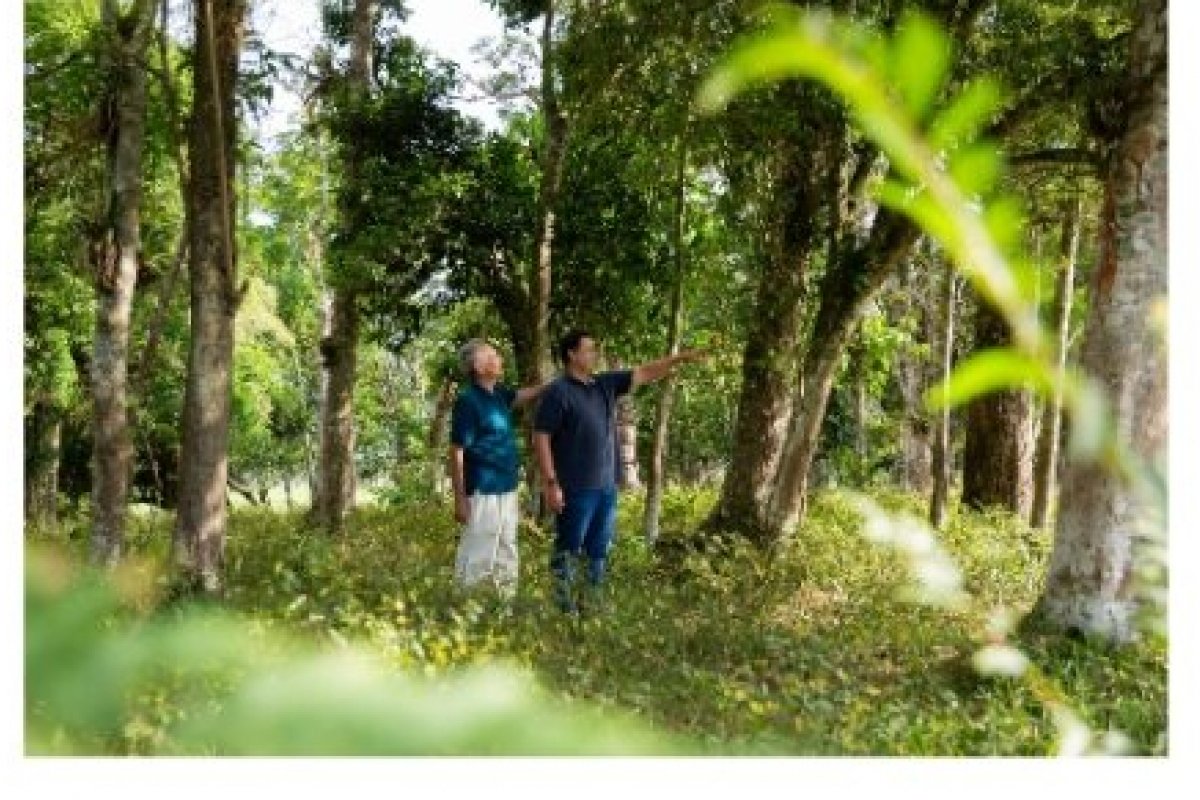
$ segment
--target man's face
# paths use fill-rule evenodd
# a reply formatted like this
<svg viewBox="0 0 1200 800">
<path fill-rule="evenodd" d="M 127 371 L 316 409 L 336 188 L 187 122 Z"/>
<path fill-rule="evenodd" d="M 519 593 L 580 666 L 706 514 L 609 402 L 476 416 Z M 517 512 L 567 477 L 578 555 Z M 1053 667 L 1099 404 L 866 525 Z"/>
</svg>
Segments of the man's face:
<svg viewBox="0 0 1200 800">
<path fill-rule="evenodd" d="M 500 355 L 490 344 L 477 348 L 473 356 L 473 367 L 477 377 L 484 380 L 499 379 L 503 373 L 503 363 Z"/>
<path fill-rule="evenodd" d="M 589 373 L 593 372 L 597 364 L 599 356 L 599 350 L 594 340 L 590 337 L 583 337 L 576 348 L 568 353 L 569 357 L 577 368 Z"/>
</svg>

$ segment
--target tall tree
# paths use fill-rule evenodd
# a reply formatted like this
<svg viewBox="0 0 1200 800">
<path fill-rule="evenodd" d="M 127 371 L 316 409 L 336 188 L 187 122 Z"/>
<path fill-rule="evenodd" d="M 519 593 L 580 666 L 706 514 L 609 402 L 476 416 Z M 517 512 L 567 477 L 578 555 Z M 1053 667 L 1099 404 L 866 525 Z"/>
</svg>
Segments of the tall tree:
<svg viewBox="0 0 1200 800">
<path fill-rule="evenodd" d="M 688 127 L 685 123 L 684 130 L 678 137 L 674 193 L 675 209 L 672 233 L 672 247 L 674 259 L 674 274 L 668 314 L 667 353 L 672 356 L 679 352 L 682 333 L 684 310 L 684 295 L 687 261 L 685 250 L 685 235 L 687 210 Z M 658 539 L 662 500 L 665 484 L 665 463 L 671 412 L 676 392 L 676 377 L 672 375 L 665 379 L 655 416 L 643 521 L 644 537 L 648 545 L 653 546 Z"/>
<path fill-rule="evenodd" d="M 586 320 L 627 355 L 661 353 L 664 333 L 669 344 L 682 334 L 675 308 L 682 309 L 681 239 L 686 234 L 693 248 L 714 215 L 711 210 L 684 225 L 682 194 L 699 190 L 699 181 L 686 181 L 687 174 L 717 167 L 737 198 L 727 204 L 731 226 L 744 233 L 748 216 L 755 220 L 755 232 L 768 227 L 759 220 L 778 215 L 763 209 L 762 181 L 773 171 L 748 145 L 751 131 L 761 124 L 776 129 L 781 108 L 753 102 L 733 130 L 722 120 L 696 120 L 690 112 L 697 83 L 718 50 L 748 17 L 739 4 L 680 0 L 668 16 L 651 0 L 633 0 L 619 4 L 589 2 L 561 3 L 560 13 L 568 20 L 556 53 L 563 86 L 560 103 L 569 108 L 571 137 L 555 239 L 555 289 L 551 305 L 554 320 L 565 326 Z M 654 428 L 647 524 L 652 539 L 659 482 L 666 473 L 666 436 L 670 426 L 676 386 L 664 386 Z M 642 307 L 638 291 L 673 297 L 666 315 L 653 306 L 639 316 L 628 312 Z M 679 169 L 662 170 L 662 141 L 683 143 L 675 148 Z M 741 255 L 730 236 L 721 250 L 727 266 Z M 744 292 L 725 285 L 726 299 L 740 300 Z M 726 320 L 725 334 L 736 333 L 742 320 Z M 618 177 L 626 196 L 620 203 L 612 187 Z M 629 200 L 645 211 L 629 214 Z M 617 226 L 610 221 L 621 218 L 629 221 Z"/>
<path fill-rule="evenodd" d="M 864 243 L 837 257 L 823 276 L 819 292 L 820 302 L 800 372 L 799 383 L 800 391 L 794 406 L 770 504 L 767 541 L 774 541 L 794 531 L 804 515 L 808 498 L 809 475 L 836 370 L 859 316 L 893 270 L 901 263 L 918 239 L 916 228 L 897 216 L 881 210 L 875 215 L 870 234 Z"/>
<path fill-rule="evenodd" d="M 1081 367 L 1102 383 L 1118 423 L 1118 432 L 1147 464 L 1165 458 L 1168 439 L 1167 356 L 1151 321 L 1168 288 L 1168 5 L 1166 0 L 1138 0 L 1129 45 L 1126 79 L 1110 100 L 1122 112 L 1105 163 L 1105 201 L 1100 230 L 1100 260 L 1092 278 L 1090 306 L 1081 357 Z M 1140 520 L 1146 513 L 1144 502 L 1123 478 L 1096 462 L 1068 462 L 1065 469 L 1051 562 L 1039 607 L 1054 625 L 1118 639 L 1128 638 L 1133 632 L 1133 548 Z"/>
<path fill-rule="evenodd" d="M 451 226 L 467 182 L 465 170 L 479 126 L 448 106 L 458 84 L 453 67 L 430 56 L 409 37 L 393 33 L 406 16 L 402 2 L 357 0 L 325 4 L 325 20 L 331 48 L 349 44 L 351 59 L 344 71 L 328 70 L 317 90 L 322 120 L 343 162 L 337 194 L 337 223 L 325 252 L 327 281 L 334 292 L 328 334 L 322 337 L 321 352 L 327 366 L 321 407 L 321 463 L 314 514 L 329 530 L 338 531 L 353 501 L 356 457 L 362 456 L 363 417 L 354 410 L 354 397 L 360 397 L 364 386 L 355 383 L 361 347 L 374 340 L 395 351 L 420 328 L 428 296 L 437 296 L 433 273 L 450 265 L 456 233 Z"/>
<path fill-rule="evenodd" d="M 929 516 L 930 522 L 935 528 L 940 528 L 945 521 L 953 470 L 953 442 L 951 436 L 951 408 L 947 405 L 939 411 L 932 450 L 933 491 L 931 495 Z M 959 283 L 955 271 L 943 263 L 943 272 L 940 304 L 941 328 L 937 341 L 941 382 L 947 380 L 951 375 L 954 359 L 955 322 Z"/>
<path fill-rule="evenodd" d="M 475 295 L 488 298 L 503 321 L 512 345 L 520 381 L 524 382 L 533 372 L 534 353 L 529 323 L 534 292 L 530 279 L 531 248 L 537 178 L 536 167 L 516 131 L 503 134 L 490 134 L 479 143 L 471 160 L 471 186 L 456 209 L 456 220 L 453 226 L 460 233 L 459 252 L 451 282 L 465 295 Z"/>
<path fill-rule="evenodd" d="M 97 419 L 91 383 L 101 290 L 97 285 L 98 272 L 89 257 L 105 246 L 115 256 L 115 239 L 105 237 L 113 191 L 111 151 L 117 123 L 113 77 L 116 52 L 114 39 L 135 33 L 129 26 L 117 31 L 103 21 L 103 3 L 31 2 L 25 5 L 26 38 L 25 104 L 25 374 L 29 439 L 27 480 L 44 488 L 27 496 L 47 502 L 33 516 L 53 516 L 52 485 L 64 494 L 90 501 L 94 487 L 93 429 Z M 166 157 L 166 129 L 153 82 L 146 87 L 144 136 L 138 173 L 139 213 L 137 274 L 130 318 L 126 323 L 127 394 L 131 411 L 139 392 L 136 373 L 147 293 L 140 290 L 158 281 L 183 207 L 176 205 L 177 180 Z M 173 440 L 177 435 L 178 404 L 160 406 L 171 422 L 160 427 Z M 121 3 L 121 16 L 132 25 L 131 3 Z M 144 432 L 127 411 L 127 431 Z M 127 477 L 126 485 L 131 496 L 139 486 Z"/>
<path fill-rule="evenodd" d="M 107 152 L 107 201 L 90 250 L 97 296 L 97 307 L 91 375 L 93 414 L 92 560 L 110 566 L 119 559 L 123 543 L 132 451 L 127 394 L 131 310 L 139 262 L 143 148 L 146 124 L 147 83 L 146 56 L 152 36 L 155 5 L 151 0 L 136 0 L 124 14 L 117 0 L 104 0 L 102 22 L 106 43 L 106 93 L 101 97 Z"/>
<path fill-rule="evenodd" d="M 813 117 L 811 126 L 795 121 L 793 130 L 781 133 L 772 148 L 775 159 L 771 182 L 771 216 L 751 324 L 743 355 L 741 388 L 737 408 L 732 457 L 719 500 L 708 526 L 739 531 L 764 545 L 771 537 L 770 507 L 775 479 L 788 433 L 788 423 L 794 404 L 796 354 L 802 341 L 801 320 L 805 281 L 818 247 L 818 214 L 824 202 L 829 175 L 839 169 L 830 162 L 838 159 L 842 115 L 828 99 L 811 87 L 791 86 L 783 93 L 791 107 L 803 109 Z"/>
<path fill-rule="evenodd" d="M 246 302 L 256 314 L 249 316 L 240 309 L 235 357 L 239 362 L 234 391 L 235 411 L 231 459 L 241 472 L 256 472 L 266 461 L 286 484 L 303 471 L 310 488 L 315 484 L 320 367 L 316 360 L 307 356 L 319 352 L 320 320 L 314 310 L 320 304 L 324 238 L 329 227 L 329 205 L 326 201 L 328 138 L 323 129 L 311 125 L 289 136 L 253 175 L 253 201 L 260 214 L 242 233 L 241 262 L 255 285 Z M 266 415 L 265 429 L 249 418 Z M 257 414 L 244 414 L 248 406 L 263 409 Z"/>
<path fill-rule="evenodd" d="M 1051 326 L 1055 332 L 1057 368 L 1061 376 L 1065 368 L 1070 330 L 1070 316 L 1074 286 L 1075 265 L 1078 251 L 1080 232 L 1080 199 L 1076 197 L 1066 203 L 1063 212 L 1061 251 L 1056 277 L 1056 287 L 1053 301 Z M 1034 494 L 1030 523 L 1034 528 L 1045 528 L 1049 521 L 1050 511 L 1055 492 L 1059 458 L 1059 444 L 1061 435 L 1062 397 L 1057 394 L 1045 402 L 1042 414 L 1035 457 Z"/>
<path fill-rule="evenodd" d="M 536 98 L 536 108 L 540 123 L 537 163 L 538 174 L 531 246 L 532 258 L 528 260 L 521 253 L 518 264 L 528 264 L 528 280 L 507 279 L 512 287 L 524 286 L 524 321 L 519 332 L 514 332 L 515 355 L 522 384 L 536 384 L 546 380 L 552 368 L 550 334 L 550 308 L 554 266 L 554 244 L 559 218 L 559 206 L 568 151 L 568 140 L 573 122 L 563 96 L 563 80 L 560 48 L 564 30 L 574 23 L 563 0 L 492 0 L 510 26 L 526 26 L 540 18 L 539 83 Z"/>
<path fill-rule="evenodd" d="M 208 593 L 220 590 L 227 520 L 226 495 L 235 315 L 239 301 L 233 227 L 235 218 L 234 145 L 236 139 L 235 94 L 239 56 L 244 36 L 245 0 L 195 0 L 195 68 L 193 72 L 193 111 L 189 145 L 189 266 L 191 297 L 191 335 L 183 406 L 179 501 L 173 541 L 176 562 L 187 576 Z"/>
<path fill-rule="evenodd" d="M 330 531 L 339 529 L 346 514 L 353 506 L 357 486 L 354 457 L 355 431 L 353 402 L 360 313 L 357 286 L 344 281 L 336 285 L 328 307 L 327 326 L 321 344 L 323 370 L 318 478 L 314 509 L 317 520 Z M 376 20 L 378 0 L 355 0 L 351 17 L 350 58 L 345 79 L 351 105 L 361 104 L 370 96 Z M 362 160 L 360 150 L 353 141 L 343 143 L 346 191 L 361 191 Z"/>
<path fill-rule="evenodd" d="M 548 377 L 550 364 L 549 322 L 553 264 L 553 247 L 556 217 L 566 156 L 569 127 L 568 117 L 559 96 L 554 37 L 557 3 L 553 0 L 545 0 L 543 11 L 543 29 L 541 43 L 541 110 L 544 127 L 544 141 L 540 159 L 540 176 L 534 234 L 535 267 L 530 310 L 532 317 L 531 353 L 528 358 L 530 370 L 524 378 L 530 384 L 539 384 Z"/>
<path fill-rule="evenodd" d="M 882 209 L 877 214 L 856 196 L 879 169 L 878 151 L 858 141 L 839 106 L 821 92 L 804 86 L 802 96 L 783 94 L 787 109 L 799 109 L 789 137 L 791 153 L 774 189 L 777 202 L 790 212 L 776 241 L 778 264 L 762 275 L 750 337 L 746 347 L 733 454 L 719 504 L 709 524 L 738 530 L 765 547 L 795 529 L 804 513 L 811 470 L 834 378 L 860 314 L 917 240 L 916 228 L 907 221 Z M 814 309 L 808 331 L 798 331 L 801 305 L 801 275 L 821 259 L 824 274 L 812 274 Z M 968 30 L 974 19 L 971 6 L 959 14 L 953 7 L 945 10 L 957 27 Z M 885 7 L 860 7 L 863 17 L 878 17 L 885 26 L 893 22 Z"/>
</svg>

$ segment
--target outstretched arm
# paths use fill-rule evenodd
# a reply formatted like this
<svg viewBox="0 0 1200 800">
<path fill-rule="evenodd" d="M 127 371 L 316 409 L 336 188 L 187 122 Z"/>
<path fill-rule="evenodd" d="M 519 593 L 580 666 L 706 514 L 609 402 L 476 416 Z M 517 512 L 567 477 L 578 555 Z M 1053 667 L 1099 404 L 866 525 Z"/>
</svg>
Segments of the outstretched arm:
<svg viewBox="0 0 1200 800">
<path fill-rule="evenodd" d="M 540 385 L 535 386 L 523 387 L 517 390 L 513 405 L 516 406 L 524 405 L 537 399 L 548 384 L 550 382 L 545 382 Z"/>
<path fill-rule="evenodd" d="M 709 357 L 706 352 L 698 350 L 685 350 L 673 356 L 669 356 L 639 365 L 632 370 L 632 388 L 658 380 L 670 374 L 677 364 L 701 361 Z"/>
</svg>

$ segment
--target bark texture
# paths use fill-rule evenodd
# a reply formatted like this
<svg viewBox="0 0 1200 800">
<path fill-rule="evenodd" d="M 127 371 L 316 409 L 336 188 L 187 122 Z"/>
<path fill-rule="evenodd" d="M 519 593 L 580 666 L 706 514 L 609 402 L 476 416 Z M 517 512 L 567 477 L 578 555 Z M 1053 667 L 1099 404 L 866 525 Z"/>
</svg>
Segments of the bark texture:
<svg viewBox="0 0 1200 800">
<path fill-rule="evenodd" d="M 140 256 L 140 223 L 142 192 L 142 167 L 146 120 L 147 86 L 145 61 L 151 39 L 155 7 L 149 0 L 139 0 L 123 15 L 117 3 L 110 0 L 103 5 L 104 30 L 107 38 L 107 91 L 104 97 L 107 144 L 107 204 L 90 249 L 97 297 L 96 321 L 91 365 L 92 411 L 92 520 L 91 561 L 112 566 L 119 560 L 125 537 L 125 519 L 132 469 L 133 448 L 128 415 L 129 347 L 132 306 Z"/>
<path fill-rule="evenodd" d="M 238 58 L 244 36 L 245 3 L 240 0 L 199 0 L 195 3 L 196 67 L 193 71 L 194 110 L 190 134 L 189 253 L 191 332 L 184 398 L 178 510 L 173 540 L 176 563 L 194 585 L 210 593 L 220 592 L 226 533 L 228 462 L 234 322 L 239 296 L 233 223 L 236 218 L 234 185 L 235 91 Z"/>
<path fill-rule="evenodd" d="M 1168 74 L 1167 69 L 1168 13 L 1166 0 L 1142 0 L 1136 7 L 1126 91 L 1127 123 L 1107 166 L 1107 201 L 1101 228 L 1100 263 L 1094 274 L 1092 302 L 1086 327 L 1081 362 L 1084 369 L 1102 383 L 1112 404 L 1120 435 L 1146 460 L 1167 459 L 1168 425 L 1167 363 L 1165 349 L 1151 324 L 1155 304 L 1165 299 L 1168 288 Z M 1057 626 L 1120 640 L 1132 639 L 1135 602 L 1132 583 L 1133 545 L 1147 512 L 1126 482 L 1096 463 L 1071 463 L 1066 464 L 1049 573 L 1040 606 L 1046 618 Z"/>
</svg>

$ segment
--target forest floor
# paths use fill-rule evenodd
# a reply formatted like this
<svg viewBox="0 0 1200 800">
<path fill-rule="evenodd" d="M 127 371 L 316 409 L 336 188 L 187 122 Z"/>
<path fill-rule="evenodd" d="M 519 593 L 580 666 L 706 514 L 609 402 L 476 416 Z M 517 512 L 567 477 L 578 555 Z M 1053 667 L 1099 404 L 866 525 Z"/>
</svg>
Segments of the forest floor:
<svg viewBox="0 0 1200 800">
<path fill-rule="evenodd" d="M 846 494 L 827 492 L 816 497 L 802 531 L 768 560 L 743 545 L 699 553 L 683 546 L 716 499 L 710 490 L 669 491 L 662 524 L 670 558 L 651 555 L 640 538 L 641 496 L 623 495 L 604 611 L 575 619 L 557 611 L 550 600 L 549 535 L 524 522 L 520 532 L 520 591 L 508 607 L 483 592 L 465 596 L 451 586 L 457 532 L 447 504 L 430 501 L 358 509 L 341 537 L 333 539 L 306 527 L 301 514 L 242 507 L 232 513 L 227 550 L 225 606 L 250 621 L 324 647 L 355 642 L 405 673 L 446 676 L 465 666 L 498 662 L 529 673 L 552 701 L 627 717 L 696 753 L 834 755 L 1042 755 L 1055 753 L 1061 740 L 1055 719 L 1027 681 L 982 676 L 970 666 L 990 616 L 998 607 L 1024 614 L 1037 597 L 1049 557 L 1050 536 L 1003 514 L 954 513 L 940 540 L 962 570 L 970 606 L 956 612 L 907 602 L 900 596 L 910 581 L 904 560 L 862 537 L 860 519 Z M 1120 730 L 1137 754 L 1163 754 L 1167 747 L 1167 644 L 1154 636 L 1126 649 L 1027 629 L 1014 641 L 1093 731 Z M 131 519 L 130 552 L 153 563 L 165 563 L 171 517 L 161 514 L 140 514 Z M 157 716 L 145 714 L 102 747 L 119 752 L 155 752 Z M 888 509 L 922 514 L 922 500 L 889 491 L 872 495 Z M 68 546 L 83 552 L 83 529 L 68 530 Z"/>
</svg>

